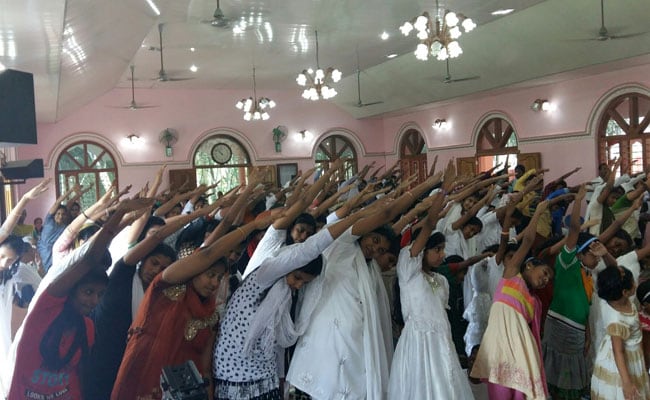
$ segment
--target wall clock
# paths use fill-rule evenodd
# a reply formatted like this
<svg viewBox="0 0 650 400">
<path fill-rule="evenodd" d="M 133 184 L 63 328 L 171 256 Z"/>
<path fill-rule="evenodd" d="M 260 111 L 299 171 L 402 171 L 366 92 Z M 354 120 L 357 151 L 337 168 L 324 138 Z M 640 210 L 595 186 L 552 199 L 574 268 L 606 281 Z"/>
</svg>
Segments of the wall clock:
<svg viewBox="0 0 650 400">
<path fill-rule="evenodd" d="M 214 161 L 220 164 L 225 164 L 229 162 L 232 156 L 232 149 L 228 144 L 224 143 L 217 143 L 212 147 L 211 151 L 211 155 Z"/>
</svg>

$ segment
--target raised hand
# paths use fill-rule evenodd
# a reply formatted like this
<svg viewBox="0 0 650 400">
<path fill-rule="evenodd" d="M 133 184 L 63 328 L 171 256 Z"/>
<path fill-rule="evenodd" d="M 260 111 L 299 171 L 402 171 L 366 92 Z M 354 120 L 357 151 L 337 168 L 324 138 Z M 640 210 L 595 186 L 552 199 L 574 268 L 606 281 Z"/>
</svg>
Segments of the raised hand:
<svg viewBox="0 0 650 400">
<path fill-rule="evenodd" d="M 589 246 L 589 251 L 591 251 L 595 256 L 600 257 L 601 257 L 608 253 L 607 249 L 603 244 L 598 241 L 593 241 Z"/>
<path fill-rule="evenodd" d="M 129 193 L 133 185 L 129 184 L 123 190 L 119 192 L 118 193 L 116 197 L 116 198 L 120 199 L 119 198 Z"/>
<path fill-rule="evenodd" d="M 135 211 L 152 206 L 154 202 L 154 198 L 136 198 L 132 199 L 128 199 L 122 200 L 118 203 L 116 210 L 122 212 L 127 213 L 133 211 Z"/>
<path fill-rule="evenodd" d="M 25 193 L 24 197 L 27 199 L 32 200 L 37 198 L 43 193 L 48 190 L 49 185 L 52 180 L 51 178 L 47 178 L 42 181 L 37 185 Z"/>
</svg>

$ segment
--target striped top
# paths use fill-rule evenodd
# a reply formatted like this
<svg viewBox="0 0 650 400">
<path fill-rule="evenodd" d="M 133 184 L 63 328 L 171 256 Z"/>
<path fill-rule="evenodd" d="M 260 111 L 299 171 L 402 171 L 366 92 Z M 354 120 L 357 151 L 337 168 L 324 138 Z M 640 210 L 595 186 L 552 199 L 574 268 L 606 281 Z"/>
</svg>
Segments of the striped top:
<svg viewBox="0 0 650 400">
<path fill-rule="evenodd" d="M 530 292 L 521 274 L 517 274 L 515 277 L 508 279 L 501 279 L 494 295 L 494 303 L 498 302 L 503 303 L 511 307 L 524 317 L 529 324 L 533 322 L 535 315 L 535 298 Z"/>
</svg>

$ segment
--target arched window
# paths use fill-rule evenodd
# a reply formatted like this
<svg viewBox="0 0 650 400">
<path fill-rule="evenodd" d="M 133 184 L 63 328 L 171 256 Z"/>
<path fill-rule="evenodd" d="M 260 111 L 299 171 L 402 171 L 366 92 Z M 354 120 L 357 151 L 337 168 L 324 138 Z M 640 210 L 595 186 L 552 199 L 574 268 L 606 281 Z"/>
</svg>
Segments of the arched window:
<svg viewBox="0 0 650 400">
<path fill-rule="evenodd" d="M 632 173 L 643 172 L 644 167 L 650 162 L 650 97 L 639 93 L 628 93 L 617 97 L 608 103 L 599 121 L 598 128 L 598 155 L 600 163 L 616 158 L 622 158 L 621 173 Z"/>
<path fill-rule="evenodd" d="M 479 131 L 477 141 L 477 153 L 479 171 L 485 171 L 490 169 L 500 163 L 504 164 L 507 157 L 512 170 L 517 164 L 518 144 L 516 134 L 514 128 L 506 119 L 499 117 L 495 117 L 487 120 L 482 126 Z"/>
<path fill-rule="evenodd" d="M 341 175 L 344 179 L 348 179 L 357 173 L 357 156 L 353 145 L 348 139 L 340 135 L 333 135 L 326 138 L 318 144 L 318 145 L 315 157 L 315 162 L 318 169 L 326 170 L 329 168 L 329 164 L 339 159 L 343 159 L 344 163 L 342 168 Z"/>
<path fill-rule="evenodd" d="M 199 145 L 194 155 L 194 165 L 196 172 L 196 176 L 197 184 L 202 184 L 211 185 L 219 181 L 216 190 L 225 193 L 234 187 L 238 185 L 246 182 L 249 167 L 252 166 L 249 154 L 241 143 L 231 136 L 223 134 L 218 134 L 208 138 Z"/>
<path fill-rule="evenodd" d="M 57 197 L 73 186 L 77 184 L 84 188 L 90 187 L 91 189 L 83 194 L 80 200 L 82 209 L 89 207 L 99 199 L 110 187 L 113 182 L 117 183 L 118 175 L 115 160 L 108 150 L 99 144 L 87 141 L 72 144 L 62 151 L 57 160 L 55 171 L 57 182 Z"/>
<path fill-rule="evenodd" d="M 413 183 L 413 185 L 419 184 L 425 180 L 427 176 L 427 149 L 425 141 L 420 132 L 415 129 L 409 129 L 404 134 L 400 143 L 400 169 L 407 177 L 417 173 L 418 178 L 416 182 Z"/>
</svg>

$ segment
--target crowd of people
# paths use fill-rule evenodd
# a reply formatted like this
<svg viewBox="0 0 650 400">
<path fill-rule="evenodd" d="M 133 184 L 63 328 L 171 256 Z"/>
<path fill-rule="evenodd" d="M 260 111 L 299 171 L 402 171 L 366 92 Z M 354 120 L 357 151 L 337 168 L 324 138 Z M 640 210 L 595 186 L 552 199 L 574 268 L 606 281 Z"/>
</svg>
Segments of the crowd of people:
<svg viewBox="0 0 650 400">
<path fill-rule="evenodd" d="M 473 399 L 472 384 L 485 386 L 490 400 L 557 399 L 650 400 L 650 264 L 650 234 L 646 235 L 650 177 L 627 174 L 619 159 L 600 166 L 598 177 L 588 182 L 565 182 L 579 167 L 549 182 L 545 177 L 558 172 L 515 167 L 512 180 L 505 164 L 473 176 L 458 176 L 452 160 L 437 173 L 435 160 L 427 177 L 405 176 L 396 167 L 369 165 L 346 181 L 340 160 L 324 171 L 304 171 L 280 188 L 263 183 L 262 173 L 250 172 L 246 184 L 217 195 L 214 185 L 160 190 L 165 167 L 140 191 L 112 186 L 94 204 L 82 208 L 80 200 L 88 188 L 74 186 L 59 196 L 43 218 L 35 218 L 33 226 L 25 224 L 27 204 L 48 190 L 52 181 L 44 180 L 22 196 L 0 228 L 0 397 L 9 399 L 72 400 L 126 400 L 171 398 L 161 380 L 163 368 L 190 364 L 202 378 L 206 398 L 218 400 L 343 399 L 396 400 Z"/>
</svg>

